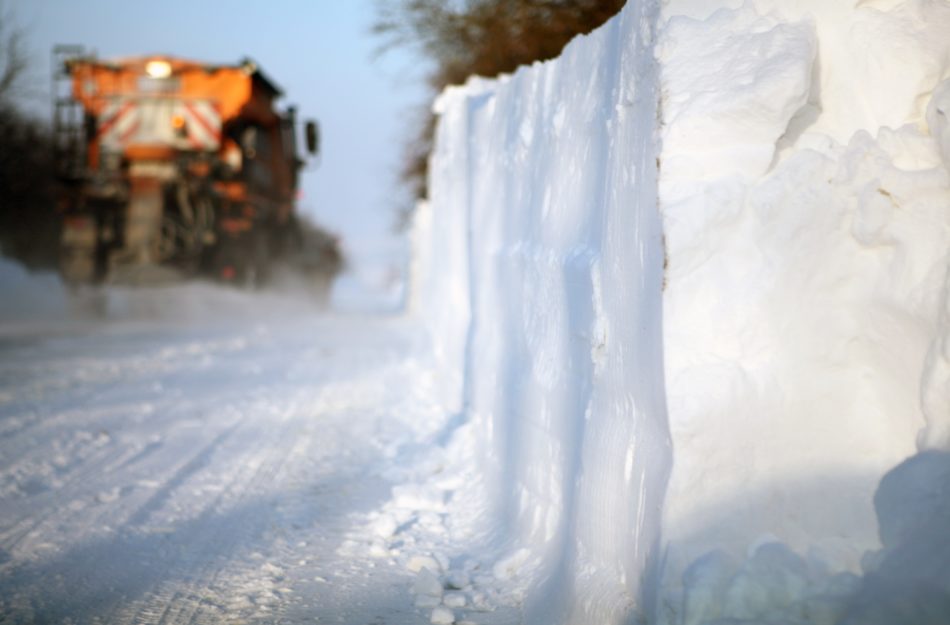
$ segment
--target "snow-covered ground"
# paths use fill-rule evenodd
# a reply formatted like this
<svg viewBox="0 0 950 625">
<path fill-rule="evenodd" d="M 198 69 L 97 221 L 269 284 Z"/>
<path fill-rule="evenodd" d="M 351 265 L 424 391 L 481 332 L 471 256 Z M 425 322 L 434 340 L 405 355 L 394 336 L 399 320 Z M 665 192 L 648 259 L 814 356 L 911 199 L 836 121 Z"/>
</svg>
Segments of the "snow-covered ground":
<svg viewBox="0 0 950 625">
<path fill-rule="evenodd" d="M 477 532 L 479 496 L 457 420 L 436 400 L 433 369 L 418 353 L 419 330 L 408 321 L 368 315 L 323 316 L 305 301 L 271 295 L 259 296 L 200 285 L 108 294 L 95 315 L 67 317 L 61 307 L 69 301 L 54 276 L 30 276 L 3 261 L 3 292 L 19 302 L 0 309 L 0 621 L 15 623 L 429 623 L 431 618 L 499 624 L 520 622 L 510 583 L 498 586 L 492 569 L 503 556 Z"/>
</svg>

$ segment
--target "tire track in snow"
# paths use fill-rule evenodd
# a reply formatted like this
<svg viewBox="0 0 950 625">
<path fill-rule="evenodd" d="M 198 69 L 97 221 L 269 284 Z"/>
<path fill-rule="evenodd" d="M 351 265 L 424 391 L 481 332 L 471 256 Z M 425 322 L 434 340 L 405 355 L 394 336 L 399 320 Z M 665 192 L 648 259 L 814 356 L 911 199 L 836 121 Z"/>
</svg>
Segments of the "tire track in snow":
<svg viewBox="0 0 950 625">
<path fill-rule="evenodd" d="M 0 545 L 9 552 L 15 551 L 29 535 L 40 533 L 40 529 L 51 520 L 62 521 L 63 512 L 56 505 L 49 505 L 60 497 L 62 493 L 72 492 L 80 498 L 75 500 L 87 499 L 91 501 L 99 498 L 98 488 L 82 488 L 86 486 L 95 486 L 98 477 L 115 475 L 119 469 L 127 464 L 130 458 L 138 454 L 139 450 L 110 446 L 116 437 L 106 434 L 108 441 L 96 447 L 96 451 L 91 456 L 82 458 L 79 463 L 71 466 L 69 472 L 60 477 L 60 484 L 54 489 L 49 489 L 31 502 L 33 505 L 27 508 L 20 519 L 10 529 L 0 532 Z M 100 524 L 104 516 L 108 516 L 113 512 L 105 508 L 95 520 L 85 522 L 86 527 Z M 46 512 L 38 515 L 33 512 L 35 508 L 45 508 Z M 123 487 L 130 490 L 135 488 L 130 484 Z M 210 451 L 213 443 L 206 448 Z M 203 450 L 199 450 L 196 455 L 200 455 Z M 75 512 L 83 512 L 83 507 Z M 86 433 L 83 429 L 77 433 Z M 111 412 L 122 412 L 118 409 Z M 191 462 L 186 459 L 185 464 Z"/>
<path fill-rule="evenodd" d="M 107 623 L 159 622 L 158 616 L 176 605 L 183 605 L 180 581 L 196 575 L 191 572 L 196 562 L 219 553 L 228 553 L 242 535 L 234 530 L 244 521 L 234 514 L 229 523 L 214 523 L 222 508 L 231 509 L 234 505 L 220 505 L 230 493 L 243 494 L 250 487 L 259 490 L 273 474 L 265 462 L 257 461 L 275 441 L 249 435 L 245 438 L 258 441 L 256 455 L 237 457 L 247 469 L 222 473 L 222 468 L 210 461 L 216 450 L 221 450 L 242 424 L 237 424 L 219 436 L 181 464 L 170 479 L 169 488 L 156 499 L 152 497 L 132 515 L 132 520 L 140 523 L 169 503 L 175 492 L 188 489 L 192 481 L 210 468 L 218 471 L 211 477 L 217 479 L 231 474 L 228 485 L 210 504 L 199 510 L 195 518 L 180 522 L 178 536 L 130 524 L 117 535 L 79 551 L 78 556 L 64 558 L 62 564 L 45 567 L 40 566 L 14 577 L 14 585 L 7 579 L 4 585 L 29 589 L 40 584 L 54 571 L 65 579 L 74 578 L 85 570 L 96 571 L 102 566 L 111 564 L 115 570 L 100 574 L 98 581 L 78 594 L 105 595 L 98 605 L 89 605 L 67 594 L 49 593 L 53 597 L 48 601 L 41 596 L 33 599 L 31 610 L 47 621 L 69 616 L 73 613 L 94 612 Z M 170 580 L 166 592 L 162 593 L 139 615 L 124 609 L 123 589 L 134 588 L 146 595 L 152 592 L 152 580 Z M 22 606 L 18 613 L 29 611 Z M 116 610 L 127 613 L 120 616 Z M 284 429 L 277 423 L 277 430 Z"/>
<path fill-rule="evenodd" d="M 380 622 L 392 598 L 405 600 L 402 617 L 384 620 L 392 625 L 419 621 L 402 585 L 405 571 L 389 571 L 389 578 L 370 577 L 370 557 L 341 561 L 336 549 L 352 527 L 351 513 L 372 505 L 389 491 L 377 471 L 383 447 L 379 437 L 397 434 L 411 440 L 411 420 L 391 412 L 416 382 L 402 369 L 403 337 L 379 325 L 369 328 L 363 322 L 346 326 L 335 324 L 289 329 L 263 348 L 215 363 L 194 381 L 185 363 L 165 385 L 170 395 L 154 399 L 152 412 L 123 423 L 121 412 L 135 389 L 114 389 L 110 384 L 82 393 L 85 407 L 33 431 L 36 451 L 81 421 L 83 429 L 107 422 L 114 442 L 69 466 L 69 479 L 56 493 L 26 497 L 16 514 L 45 519 L 36 529 L 36 540 L 58 539 L 58 549 L 35 560 L 18 558 L 12 575 L 0 574 L 0 614 L 12 614 L 17 621 L 59 621 L 69 616 L 84 622 L 184 625 L 238 621 L 301 622 L 314 613 L 366 614 Z M 58 497 L 88 496 L 113 484 L 123 487 L 115 498 L 76 512 L 65 509 Z M 261 372 L 262 380 L 239 376 L 251 364 Z M 72 529 L 87 530 L 91 524 L 116 528 L 76 535 Z M 146 476 L 153 485 L 141 489 L 135 485 Z M 332 601 L 339 589 L 350 599 Z M 316 336 L 309 344 L 301 345 L 300 336 Z M 68 401 L 71 390 L 55 401 Z M 302 597 L 316 584 L 319 591 Z"/>
<path fill-rule="evenodd" d="M 248 460 L 247 449 L 241 454 L 243 471 L 234 472 L 228 485 L 208 508 L 208 518 L 187 541 L 199 564 L 174 562 L 162 576 L 167 581 L 141 606 L 130 606 L 113 620 L 117 623 L 179 625 L 202 622 L 202 610 L 207 613 L 212 622 L 221 622 L 222 614 L 220 608 L 224 602 L 214 590 L 215 582 L 223 571 L 233 564 L 232 559 L 238 545 L 255 544 L 270 515 L 267 505 L 256 507 L 248 504 L 248 500 L 267 492 L 268 486 L 281 484 L 280 471 L 297 456 L 291 448 L 291 453 L 279 453 L 287 448 L 296 430 L 286 424 L 296 409 L 292 404 L 283 410 L 284 418 L 272 428 L 280 434 L 272 438 L 256 438 L 256 447 Z M 224 518 L 222 523 L 214 523 L 214 518 Z M 237 514 L 227 512 L 228 510 L 245 511 Z M 136 518 L 134 525 L 145 520 Z"/>
<path fill-rule="evenodd" d="M 62 346 L 49 347 L 47 356 L 57 364 L 50 365 L 34 356 L 27 359 L 33 370 L 42 373 L 26 390 L 31 393 L 37 387 L 53 391 L 43 404 L 37 404 L 29 421 L 13 416 L 12 420 L 20 422 L 20 429 L 7 429 L 3 450 L 4 469 L 0 475 L 0 482 L 5 480 L 14 490 L 21 490 L 19 483 L 41 481 L 44 474 L 52 474 L 55 485 L 22 502 L 20 517 L 0 531 L 0 546 L 10 552 L 20 547 L 24 540 L 39 531 L 49 519 L 61 520 L 62 511 L 47 504 L 66 493 L 78 494 L 83 499 L 98 499 L 100 494 L 88 492 L 87 485 L 95 483 L 98 477 L 112 475 L 141 450 L 117 445 L 117 436 L 129 429 L 128 415 L 143 416 L 156 413 L 154 401 L 167 410 L 172 405 L 158 393 L 149 393 L 150 403 L 109 402 L 103 406 L 101 402 L 123 385 L 148 385 L 155 374 L 196 370 L 192 358 L 197 355 L 239 351 L 247 347 L 247 339 L 240 337 L 207 341 L 177 340 L 175 345 L 149 349 L 116 363 L 104 359 L 97 340 L 97 357 L 67 357 L 61 362 Z M 87 455 L 89 445 L 81 446 L 81 437 L 90 435 L 89 429 L 99 432 L 94 437 L 105 436 L 110 444 L 98 445 Z M 56 441 L 64 460 L 61 466 L 51 464 L 49 457 L 49 439 Z M 168 421 L 181 422 L 181 407 L 176 407 Z M 64 410 L 50 410 L 50 405 L 69 406 Z M 77 366 L 77 362 L 92 368 L 92 374 Z M 127 494 L 106 492 L 106 498 Z M 78 393 L 68 393 L 74 386 L 80 389 Z M 133 418 L 133 438 L 138 421 Z M 136 485 L 128 485 L 123 490 L 134 490 Z M 130 347 L 122 346 L 118 351 L 127 352 Z M 200 406 L 192 406 L 194 412 L 200 412 Z M 141 337 L 134 335 L 133 346 Z M 81 388 L 83 380 L 90 384 Z"/>
<path fill-rule="evenodd" d="M 238 423 L 226 429 L 215 437 L 182 466 L 153 494 L 138 509 L 132 516 L 125 521 L 125 525 L 137 526 L 143 524 L 148 518 L 150 514 L 163 506 L 171 497 L 176 489 L 180 488 L 189 478 L 208 466 L 212 456 L 220 447 L 235 431 L 242 424 Z"/>
</svg>

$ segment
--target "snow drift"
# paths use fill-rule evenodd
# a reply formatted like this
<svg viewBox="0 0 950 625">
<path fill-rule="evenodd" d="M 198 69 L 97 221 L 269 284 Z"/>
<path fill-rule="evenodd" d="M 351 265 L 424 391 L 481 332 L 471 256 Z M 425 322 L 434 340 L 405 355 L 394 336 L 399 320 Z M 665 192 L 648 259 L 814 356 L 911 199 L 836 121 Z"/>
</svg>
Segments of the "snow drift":
<svg viewBox="0 0 950 625">
<path fill-rule="evenodd" d="M 460 398 L 480 437 L 482 463 L 494 502 L 499 534 L 531 546 L 539 567 L 554 572 L 526 602 L 527 622 L 555 622 L 561 614 L 574 613 L 578 622 L 612 621 L 631 611 L 659 538 L 659 517 L 669 461 L 660 348 L 660 293 L 663 263 L 655 167 L 656 69 L 651 53 L 655 4 L 632 5 L 619 19 L 567 48 L 560 59 L 498 81 L 472 81 L 467 87 L 447 91 L 436 105 L 441 114 L 432 168 L 430 206 L 422 212 L 433 243 L 423 252 L 436 270 L 423 280 L 421 303 L 435 328 L 437 354 L 463 381 Z M 596 596 L 596 601 L 575 604 L 571 598 Z"/>
<path fill-rule="evenodd" d="M 950 596 L 950 588 L 929 574 L 946 568 L 946 550 L 925 548 L 949 522 L 945 510 L 925 507 L 948 478 L 938 450 L 950 448 L 950 123 L 950 5 L 929 0 L 652 2 L 632 2 L 600 30 L 572 42 L 560 58 L 493 81 L 477 80 L 442 94 L 429 204 L 420 212 L 417 307 L 431 322 L 437 356 L 451 376 L 456 399 L 475 427 L 499 536 L 529 549 L 539 570 L 525 604 L 527 622 L 620 623 L 639 613 L 668 624 L 780 618 L 790 622 L 831 623 L 866 618 L 888 589 L 927 577 L 932 607 Z M 928 516 L 908 521 L 893 493 L 909 491 Z M 924 619 L 901 604 L 891 619 Z M 885 528 L 909 524 L 921 530 L 894 534 Z M 930 563 L 908 578 L 914 557 Z"/>
<path fill-rule="evenodd" d="M 881 546 L 872 498 L 883 473 L 915 452 L 917 439 L 925 447 L 944 447 L 947 398 L 945 289 L 950 241 L 950 179 L 940 157 L 939 119 L 926 126 L 927 106 L 948 70 L 950 7 L 941 3 L 762 3 L 692 13 L 686 3 L 670 2 L 657 53 L 662 69 L 664 125 L 660 195 L 669 260 L 664 306 L 664 338 L 670 425 L 676 454 L 663 522 L 667 550 L 662 617 L 665 621 L 696 623 L 723 618 L 783 618 L 808 622 L 838 622 L 848 611 L 849 584 L 828 572 L 859 573 L 874 566 L 864 554 Z M 700 559 L 713 548 L 734 561 Z M 765 557 L 774 579 L 760 572 Z M 886 506 L 877 516 L 885 524 L 890 513 Z M 697 600 L 703 594 L 723 601 Z M 819 612 L 807 606 L 821 600 Z"/>
</svg>

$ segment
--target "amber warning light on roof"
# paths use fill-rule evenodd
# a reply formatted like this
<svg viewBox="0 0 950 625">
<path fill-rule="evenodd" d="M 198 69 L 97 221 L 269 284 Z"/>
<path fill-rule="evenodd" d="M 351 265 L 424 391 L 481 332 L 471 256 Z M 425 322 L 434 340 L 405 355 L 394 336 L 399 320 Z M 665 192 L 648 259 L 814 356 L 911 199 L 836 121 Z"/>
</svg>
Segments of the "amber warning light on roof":
<svg viewBox="0 0 950 625">
<path fill-rule="evenodd" d="M 151 78 L 160 79 L 168 78 L 171 74 L 172 70 L 170 62 L 159 60 L 148 61 L 145 67 L 145 71 Z"/>
</svg>

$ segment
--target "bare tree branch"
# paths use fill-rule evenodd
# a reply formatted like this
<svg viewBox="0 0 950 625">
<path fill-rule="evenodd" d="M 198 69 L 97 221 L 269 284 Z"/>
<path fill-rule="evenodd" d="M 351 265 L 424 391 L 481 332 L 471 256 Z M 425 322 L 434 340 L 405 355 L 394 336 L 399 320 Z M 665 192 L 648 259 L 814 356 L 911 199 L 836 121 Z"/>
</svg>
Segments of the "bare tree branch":
<svg viewBox="0 0 950 625">
<path fill-rule="evenodd" d="M 0 103 L 9 105 L 11 97 L 15 96 L 29 67 L 29 58 L 25 48 L 25 39 L 23 31 L 15 25 L 12 10 L 6 8 L 0 2 Z"/>
<path fill-rule="evenodd" d="M 376 20 L 371 30 L 381 41 L 377 55 L 397 47 L 411 48 L 433 60 L 436 66 L 428 81 L 435 91 L 448 85 L 463 83 L 471 74 L 491 77 L 514 71 L 518 66 L 555 57 L 575 35 L 590 32 L 620 10 L 626 0 L 376 0 Z M 419 197 L 425 197 L 428 154 L 431 149 L 434 124 L 431 118 L 421 125 L 417 137 L 408 147 L 402 178 L 413 187 Z"/>
</svg>

